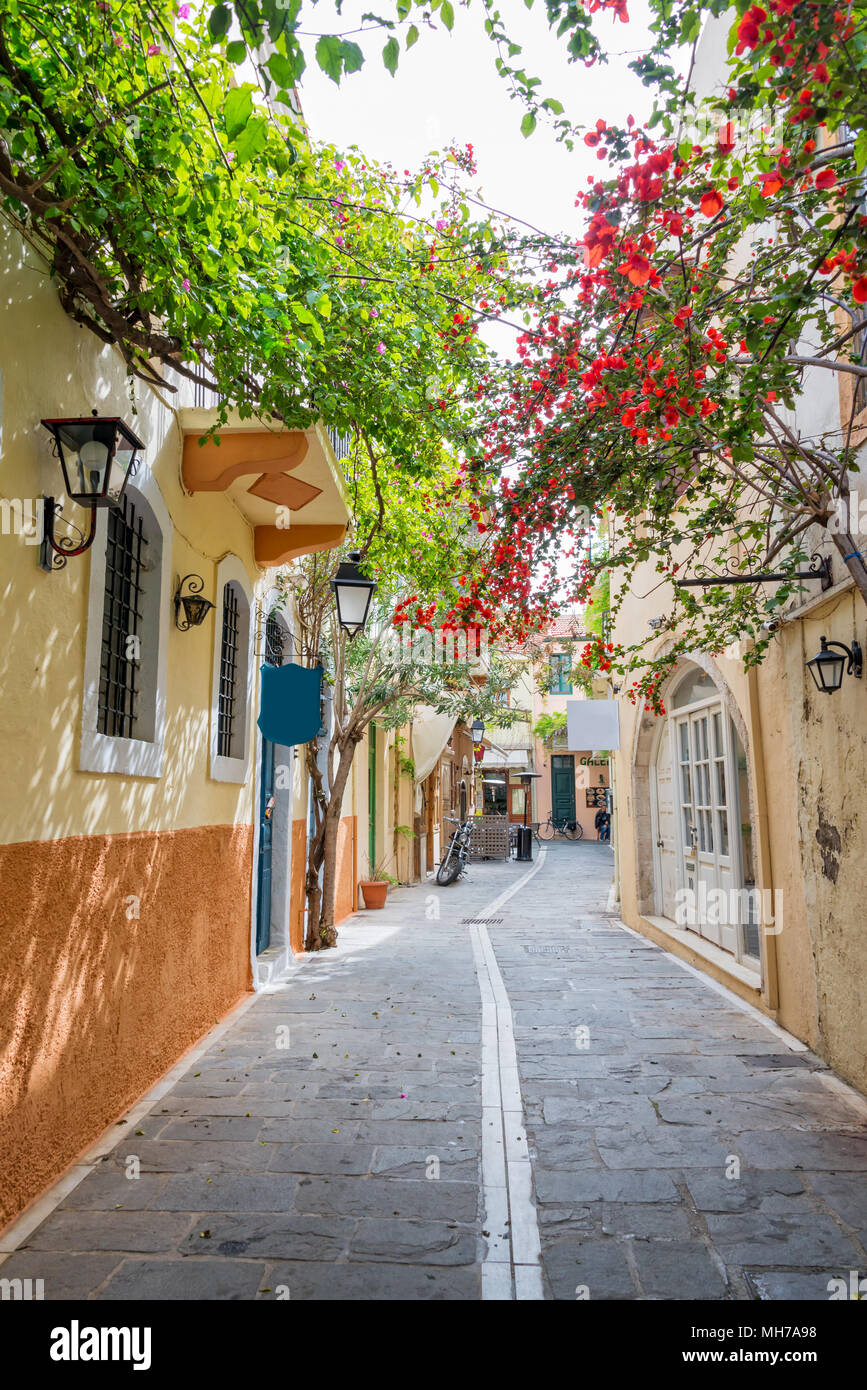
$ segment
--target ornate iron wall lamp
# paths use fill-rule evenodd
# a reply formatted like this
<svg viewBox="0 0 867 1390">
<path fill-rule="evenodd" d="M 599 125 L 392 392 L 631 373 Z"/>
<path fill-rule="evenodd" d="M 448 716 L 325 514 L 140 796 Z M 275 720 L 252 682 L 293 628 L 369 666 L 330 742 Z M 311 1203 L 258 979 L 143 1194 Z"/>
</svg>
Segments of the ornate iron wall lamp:
<svg viewBox="0 0 867 1390">
<path fill-rule="evenodd" d="M 53 497 L 43 497 L 43 521 L 40 566 L 48 572 L 65 567 L 68 558 L 82 554 L 91 546 L 95 537 L 97 508 L 102 507 L 120 507 L 128 479 L 135 471 L 143 444 L 119 417 L 100 417 L 94 410 L 90 417 L 45 419 L 40 422 L 52 436 L 55 456 L 60 462 L 67 494 L 72 501 L 91 511 L 91 521 L 87 536 L 70 522 L 64 522 L 80 536 L 79 543 L 67 536 L 56 538 L 55 522 L 61 512 Z"/>
<path fill-rule="evenodd" d="M 199 575 L 189 574 L 177 583 L 174 599 L 176 627 L 183 632 L 202 624 L 208 612 L 215 606 L 212 602 L 201 596 L 204 588 L 204 581 Z M 183 622 L 180 617 L 181 607 L 184 612 Z M 183 592 L 184 584 L 188 586 L 186 594 Z"/>
</svg>

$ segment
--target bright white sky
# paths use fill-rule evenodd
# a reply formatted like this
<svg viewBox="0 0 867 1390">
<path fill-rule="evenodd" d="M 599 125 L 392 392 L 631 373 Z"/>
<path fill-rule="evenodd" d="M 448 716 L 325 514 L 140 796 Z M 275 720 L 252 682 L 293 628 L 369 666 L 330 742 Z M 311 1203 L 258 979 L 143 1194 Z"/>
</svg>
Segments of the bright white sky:
<svg viewBox="0 0 867 1390">
<path fill-rule="evenodd" d="M 475 0 L 468 10 L 455 5 L 455 25 L 451 34 L 442 26 L 425 30 L 408 54 L 403 48 L 395 78 L 390 77 L 379 56 L 386 37 L 352 35 L 368 55 L 363 69 L 336 86 L 316 65 L 309 64 L 301 84 L 301 99 L 312 137 L 343 147 L 354 145 L 376 160 L 415 170 L 431 150 L 472 143 L 479 172 L 474 182 L 490 205 L 548 232 L 576 234 L 585 219 L 574 207 L 575 193 L 601 169 L 594 152 L 579 139 L 572 154 L 558 143 L 541 118 L 533 135 L 526 140 L 519 130 L 524 108 L 510 97 L 509 88 L 495 70 L 496 49 L 483 31 L 483 7 Z M 528 12 L 523 0 L 500 0 L 510 36 L 524 48 L 514 63 L 542 81 L 539 91 L 564 103 L 564 116 L 591 129 L 599 117 L 621 124 L 630 112 L 640 124 L 651 110 L 650 96 L 627 66 L 632 56 L 648 49 L 647 0 L 631 0 L 629 25 L 605 16 L 595 18 L 604 44 L 621 55 L 592 70 L 566 61 L 565 45 L 548 29 L 541 0 Z M 370 1 L 346 0 L 338 17 L 331 0 L 320 0 L 315 9 L 316 33 L 345 33 L 357 27 Z M 499 352 L 511 356 L 513 334 L 488 326 L 484 335 Z M 564 561 L 564 573 L 573 567 Z"/>
<path fill-rule="evenodd" d="M 523 110 L 495 69 L 496 50 L 484 32 L 482 6 L 475 0 L 468 11 L 455 4 L 455 26 L 451 34 L 440 24 L 437 30 L 423 29 L 416 45 L 407 53 L 403 49 L 395 78 L 390 77 L 379 56 L 385 37 L 353 35 L 369 55 L 362 70 L 341 82 L 339 88 L 311 62 L 301 84 L 302 101 L 312 137 L 346 147 L 354 144 L 375 159 L 414 170 L 429 151 L 456 143 L 473 144 L 478 168 L 477 183 L 489 203 L 551 233 L 577 231 L 574 193 L 601 169 L 593 151 L 580 142 L 570 155 L 540 123 L 529 140 L 519 130 Z M 528 12 L 523 0 L 500 0 L 511 35 L 525 50 L 514 62 L 542 80 L 541 93 L 560 99 L 570 120 L 591 127 L 599 116 L 620 123 L 631 112 L 639 123 L 650 111 L 649 95 L 626 66 L 631 56 L 647 49 L 647 0 L 630 0 L 630 24 L 617 23 L 610 15 L 594 16 L 602 41 L 624 55 L 594 69 L 566 62 L 565 46 L 547 27 L 541 0 Z M 358 27 L 370 0 L 346 0 L 338 17 L 331 0 L 320 0 L 307 23 L 315 33 L 345 33 Z"/>
</svg>

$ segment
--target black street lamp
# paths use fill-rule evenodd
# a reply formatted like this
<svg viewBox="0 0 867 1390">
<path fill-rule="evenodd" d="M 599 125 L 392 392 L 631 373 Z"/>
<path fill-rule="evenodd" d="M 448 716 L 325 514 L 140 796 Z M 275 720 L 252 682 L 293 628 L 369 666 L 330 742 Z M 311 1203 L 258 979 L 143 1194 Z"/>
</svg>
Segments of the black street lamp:
<svg viewBox="0 0 867 1390">
<path fill-rule="evenodd" d="M 78 546 L 67 537 L 55 540 L 54 525 L 57 508 L 53 497 L 43 498 L 43 529 L 41 565 L 47 570 L 62 568 L 69 557 L 81 554 L 89 548 L 95 537 L 97 508 L 120 506 L 127 481 L 136 469 L 139 451 L 145 446 L 119 417 L 100 417 L 94 410 L 90 417 L 47 419 L 40 421 L 52 436 L 55 453 L 61 464 L 66 492 L 71 500 L 92 511 L 89 533 Z"/>
<path fill-rule="evenodd" d="M 859 643 L 853 640 L 851 648 L 839 642 L 828 642 L 822 635 L 820 652 L 805 664 L 810 671 L 817 689 L 823 693 L 833 693 L 841 688 L 844 665 L 848 657 L 847 672 L 857 678 L 862 677 L 862 650 Z M 837 648 L 846 655 L 839 655 L 830 648 Z"/>
<path fill-rule="evenodd" d="M 483 740 L 485 731 L 485 725 L 483 721 L 480 717 L 476 717 L 471 727 L 472 741 L 475 746 L 480 746 Z"/>
<path fill-rule="evenodd" d="M 367 577 L 362 569 L 360 552 L 355 551 L 350 553 L 348 560 L 341 563 L 335 577 L 331 582 L 335 597 L 339 624 L 348 633 L 350 640 L 365 627 L 372 598 L 377 586 L 375 581 Z"/>
</svg>

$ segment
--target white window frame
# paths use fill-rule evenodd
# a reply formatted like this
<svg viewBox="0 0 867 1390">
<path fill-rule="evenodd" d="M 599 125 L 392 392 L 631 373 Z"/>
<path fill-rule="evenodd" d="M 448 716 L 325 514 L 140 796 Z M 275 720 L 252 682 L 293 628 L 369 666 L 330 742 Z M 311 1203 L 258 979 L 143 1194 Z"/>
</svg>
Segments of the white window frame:
<svg viewBox="0 0 867 1390">
<path fill-rule="evenodd" d="M 152 724 L 153 736 L 148 739 L 128 739 L 102 733 L 98 727 L 98 708 L 105 592 L 105 573 L 108 525 L 107 507 L 97 509 L 95 540 L 91 549 L 79 764 L 80 771 L 157 778 L 161 777 L 166 723 L 167 648 L 172 594 L 171 577 L 173 523 L 151 470 L 142 468 L 126 489 L 134 505 L 140 508 L 148 541 L 147 602 L 144 618 L 143 647 L 156 640 L 156 662 L 141 661 L 141 698 L 148 703 L 148 725 Z"/>
<path fill-rule="evenodd" d="M 251 752 L 251 717 L 254 670 L 253 647 L 255 634 L 253 618 L 254 606 L 253 589 L 246 569 L 239 557 L 230 553 L 219 562 L 217 569 L 210 722 L 210 776 L 215 781 L 244 784 L 249 776 Z M 235 719 L 243 718 L 243 732 L 239 739 L 244 756 L 232 757 L 218 753 L 220 672 L 224 611 L 224 593 L 227 584 L 233 584 L 239 591 L 239 656 L 244 658 L 244 675 L 239 674 L 239 696 L 243 691 L 243 708 L 236 711 Z"/>
</svg>

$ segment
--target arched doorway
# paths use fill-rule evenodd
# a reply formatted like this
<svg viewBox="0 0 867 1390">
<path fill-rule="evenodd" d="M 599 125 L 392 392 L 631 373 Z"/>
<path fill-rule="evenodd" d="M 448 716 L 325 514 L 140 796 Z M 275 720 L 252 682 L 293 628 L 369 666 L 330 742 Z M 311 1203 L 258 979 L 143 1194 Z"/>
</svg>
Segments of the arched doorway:
<svg viewBox="0 0 867 1390">
<path fill-rule="evenodd" d="M 666 699 L 668 714 L 658 734 L 651 766 L 651 812 L 654 912 L 700 935 L 753 969 L 760 970 L 758 911 L 752 848 L 751 803 L 746 752 L 728 695 L 710 672 L 690 662 L 673 676 Z"/>
</svg>

